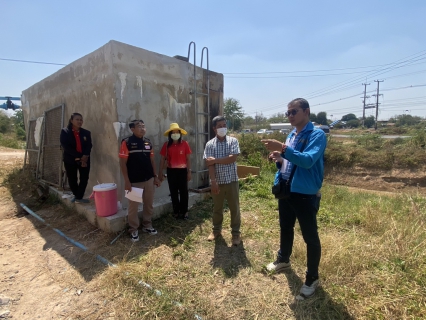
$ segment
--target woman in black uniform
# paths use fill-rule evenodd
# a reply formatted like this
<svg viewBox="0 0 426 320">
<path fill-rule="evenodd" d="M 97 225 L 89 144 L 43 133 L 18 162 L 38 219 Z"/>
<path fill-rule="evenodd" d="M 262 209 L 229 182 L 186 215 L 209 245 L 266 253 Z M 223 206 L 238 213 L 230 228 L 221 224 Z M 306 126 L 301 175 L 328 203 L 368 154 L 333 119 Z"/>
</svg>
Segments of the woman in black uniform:
<svg viewBox="0 0 426 320">
<path fill-rule="evenodd" d="M 89 199 L 83 199 L 88 181 L 90 169 L 90 154 L 92 146 L 90 131 L 86 130 L 82 128 L 83 118 L 80 113 L 72 113 L 68 126 L 62 129 L 60 136 L 60 142 L 64 151 L 63 160 L 68 179 L 69 185 L 75 197 L 70 201 L 78 203 L 89 203 Z M 79 183 L 78 181 L 77 171 L 79 174 Z"/>
</svg>

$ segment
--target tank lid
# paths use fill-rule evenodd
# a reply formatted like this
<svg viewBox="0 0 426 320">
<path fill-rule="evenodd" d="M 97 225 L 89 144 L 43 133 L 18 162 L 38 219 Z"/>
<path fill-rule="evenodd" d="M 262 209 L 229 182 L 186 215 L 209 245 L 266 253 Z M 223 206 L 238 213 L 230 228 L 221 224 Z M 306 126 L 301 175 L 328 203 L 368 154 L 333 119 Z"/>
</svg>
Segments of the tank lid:
<svg viewBox="0 0 426 320">
<path fill-rule="evenodd" d="M 117 185 L 114 183 L 104 183 L 97 185 L 93 186 L 93 191 L 100 192 L 108 191 L 113 190 L 117 188 Z"/>
</svg>

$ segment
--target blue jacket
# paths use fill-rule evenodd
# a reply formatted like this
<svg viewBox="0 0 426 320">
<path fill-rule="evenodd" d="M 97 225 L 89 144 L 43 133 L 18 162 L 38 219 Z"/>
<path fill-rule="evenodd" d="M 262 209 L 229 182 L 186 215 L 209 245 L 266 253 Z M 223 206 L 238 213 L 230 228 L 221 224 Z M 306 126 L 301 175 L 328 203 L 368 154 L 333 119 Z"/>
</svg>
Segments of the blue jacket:
<svg viewBox="0 0 426 320">
<path fill-rule="evenodd" d="M 312 195 L 317 193 L 322 186 L 324 171 L 324 152 L 326 147 L 327 141 L 325 133 L 320 129 L 314 127 L 312 123 L 309 121 L 302 133 L 303 135 L 298 142 L 294 149 L 290 147 L 286 148 L 285 154 L 281 154 L 281 156 L 297 166 L 291 183 L 291 192 L 293 192 Z M 287 138 L 288 141 L 297 132 L 294 129 Z M 297 150 L 301 150 L 304 144 L 303 152 Z"/>
</svg>

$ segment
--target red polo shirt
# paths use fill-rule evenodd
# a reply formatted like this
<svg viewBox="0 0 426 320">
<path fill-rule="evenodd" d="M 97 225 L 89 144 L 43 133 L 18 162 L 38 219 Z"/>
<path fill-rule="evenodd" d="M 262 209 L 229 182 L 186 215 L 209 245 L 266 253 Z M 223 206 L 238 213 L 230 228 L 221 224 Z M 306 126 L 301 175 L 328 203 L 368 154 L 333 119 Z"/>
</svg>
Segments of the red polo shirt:
<svg viewBox="0 0 426 320">
<path fill-rule="evenodd" d="M 73 131 L 74 136 L 76 140 L 76 151 L 82 153 L 82 148 L 80 139 L 79 135 L 79 131 L 77 131 L 73 129 L 72 131 Z"/>
<path fill-rule="evenodd" d="M 187 168 L 187 161 L 186 156 L 192 153 L 188 143 L 182 139 L 181 143 L 173 143 L 168 149 L 167 146 L 168 142 L 164 143 L 164 144 L 160 152 L 162 156 L 166 157 L 167 152 L 167 166 L 170 168 Z"/>
</svg>

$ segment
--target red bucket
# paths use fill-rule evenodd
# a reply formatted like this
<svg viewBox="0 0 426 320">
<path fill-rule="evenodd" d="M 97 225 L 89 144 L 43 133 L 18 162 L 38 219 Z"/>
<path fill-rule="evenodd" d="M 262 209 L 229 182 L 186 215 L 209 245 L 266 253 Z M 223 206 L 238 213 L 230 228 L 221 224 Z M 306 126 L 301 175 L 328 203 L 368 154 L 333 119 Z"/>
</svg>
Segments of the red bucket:
<svg viewBox="0 0 426 320">
<path fill-rule="evenodd" d="M 114 183 L 102 183 L 104 184 L 95 185 L 93 188 L 93 193 L 95 201 L 96 211 L 97 216 L 105 217 L 110 216 L 117 213 L 117 185 Z"/>
</svg>

